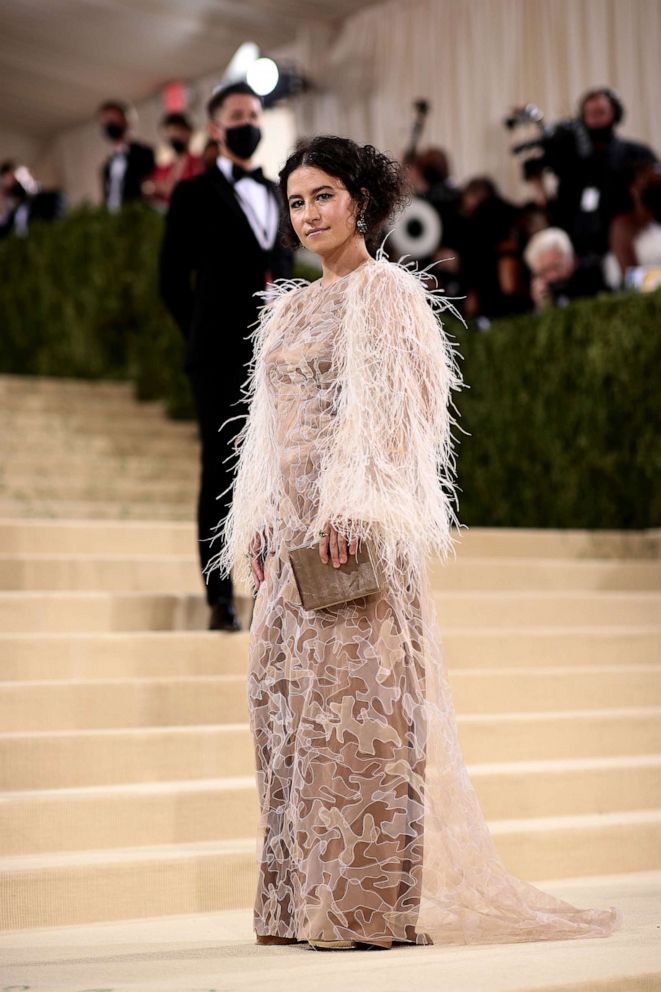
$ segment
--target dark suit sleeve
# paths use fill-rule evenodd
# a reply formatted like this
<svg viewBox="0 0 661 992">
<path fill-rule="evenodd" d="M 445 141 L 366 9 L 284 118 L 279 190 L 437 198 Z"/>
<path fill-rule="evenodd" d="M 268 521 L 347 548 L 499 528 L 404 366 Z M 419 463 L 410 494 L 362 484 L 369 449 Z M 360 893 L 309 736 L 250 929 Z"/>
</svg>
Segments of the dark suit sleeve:
<svg viewBox="0 0 661 992">
<path fill-rule="evenodd" d="M 38 192 L 32 199 L 30 205 L 30 221 L 35 220 L 40 220 L 51 221 L 62 216 L 65 208 L 64 199 L 61 193 L 56 190 Z"/>
<path fill-rule="evenodd" d="M 282 243 L 283 215 L 283 206 L 278 185 L 272 184 L 270 188 L 277 201 L 280 214 L 280 222 L 278 234 L 274 245 L 270 253 L 270 268 L 273 279 L 283 278 L 290 279 L 293 274 L 293 251 L 284 247 Z"/>
<path fill-rule="evenodd" d="M 143 145 L 141 149 L 140 167 L 141 171 L 141 179 L 145 179 L 152 175 L 155 165 L 155 159 L 154 152 L 151 146 Z"/>
<path fill-rule="evenodd" d="M 638 163 L 653 165 L 658 164 L 658 156 L 652 148 L 644 144 L 639 143 Z"/>
<path fill-rule="evenodd" d="M 101 201 L 104 206 L 107 201 L 108 191 L 109 169 L 109 161 L 104 162 L 99 171 L 101 192 Z"/>
<path fill-rule="evenodd" d="M 290 249 L 283 247 L 280 243 L 280 237 L 279 235 L 271 252 L 271 271 L 274 279 L 283 278 L 288 279 L 292 277 L 293 271 L 293 253 Z"/>
<path fill-rule="evenodd" d="M 193 312 L 193 300 L 192 277 L 195 267 L 194 216 L 190 182 L 180 184 L 174 189 L 165 223 L 165 230 L 160 252 L 159 269 L 159 282 L 162 299 L 185 337 L 189 336 Z"/>
</svg>

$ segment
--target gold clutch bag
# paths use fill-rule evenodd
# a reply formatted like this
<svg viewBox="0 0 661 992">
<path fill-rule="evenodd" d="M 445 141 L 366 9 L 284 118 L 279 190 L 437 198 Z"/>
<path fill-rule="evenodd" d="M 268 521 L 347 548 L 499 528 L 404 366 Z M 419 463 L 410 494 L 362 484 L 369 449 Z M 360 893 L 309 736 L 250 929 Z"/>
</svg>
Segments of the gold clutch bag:
<svg viewBox="0 0 661 992">
<path fill-rule="evenodd" d="M 319 554 L 319 544 L 288 549 L 292 570 L 303 608 L 307 610 L 323 609 L 377 593 L 382 587 L 381 575 L 373 548 L 369 542 L 362 542 L 358 547 L 356 556 L 348 555 L 347 562 L 335 569 L 330 561 L 325 565 L 321 560 Z"/>
</svg>

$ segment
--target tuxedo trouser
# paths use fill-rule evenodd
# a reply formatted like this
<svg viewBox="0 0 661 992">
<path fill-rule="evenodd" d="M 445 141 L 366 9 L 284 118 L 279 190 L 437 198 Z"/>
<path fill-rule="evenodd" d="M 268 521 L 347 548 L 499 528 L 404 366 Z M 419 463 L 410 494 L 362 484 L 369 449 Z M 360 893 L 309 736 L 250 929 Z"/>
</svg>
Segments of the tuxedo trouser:
<svg viewBox="0 0 661 992">
<path fill-rule="evenodd" d="M 212 376 L 208 370 L 194 369 L 189 372 L 199 428 L 201 447 L 201 468 L 197 515 L 198 525 L 198 545 L 200 564 L 206 586 L 207 602 L 212 605 L 223 599 L 231 599 L 233 594 L 231 577 L 221 578 L 218 569 L 213 569 L 205 579 L 204 572 L 209 560 L 217 554 L 221 546 L 219 537 L 211 541 L 217 532 L 213 529 L 225 519 L 232 493 L 227 489 L 232 484 L 234 459 L 226 460 L 231 453 L 230 441 L 242 426 L 243 420 L 233 421 L 220 430 L 221 426 L 228 418 L 246 413 L 245 403 L 236 403 L 240 396 L 239 387 L 226 385 L 215 368 Z"/>
</svg>

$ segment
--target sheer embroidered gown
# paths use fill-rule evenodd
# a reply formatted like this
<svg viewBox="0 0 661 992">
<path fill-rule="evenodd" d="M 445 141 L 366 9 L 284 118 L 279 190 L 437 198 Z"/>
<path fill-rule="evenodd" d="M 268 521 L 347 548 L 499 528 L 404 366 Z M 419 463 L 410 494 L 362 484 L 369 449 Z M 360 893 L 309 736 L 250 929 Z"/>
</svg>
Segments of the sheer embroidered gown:
<svg viewBox="0 0 661 992">
<path fill-rule="evenodd" d="M 346 364 L 361 360 L 349 338 L 342 346 L 351 353 L 338 358 L 343 320 L 355 313 L 366 288 L 375 294 L 370 310 L 387 306 L 387 296 L 426 323 L 428 334 L 440 334 L 428 297 L 415 276 L 388 262 L 370 260 L 330 286 L 283 284 L 280 298 L 256 335 L 252 412 L 245 430 L 224 561 L 236 564 L 253 521 L 269 519 L 265 578 L 257 593 L 250 635 L 248 692 L 260 807 L 258 884 L 254 912 L 255 933 L 301 939 L 467 943 L 511 942 L 606 936 L 622 923 L 618 909 L 576 908 L 511 875 L 500 860 L 465 768 L 430 590 L 416 554 L 392 561 L 383 593 L 327 610 L 305 612 L 300 604 L 285 549 L 315 540 L 326 494 L 321 474 L 335 470 L 323 460 L 332 441 L 342 390 L 352 392 Z M 404 443 L 415 426 L 405 405 L 400 411 Z M 397 401 L 380 394 L 365 401 L 383 406 Z M 387 513 L 372 506 L 366 516 L 377 521 Z M 360 447 L 360 430 L 369 435 L 369 427 L 359 423 L 353 444 Z M 407 381 L 392 384 L 393 388 L 414 389 Z M 419 374 L 418 393 L 430 385 Z M 394 449 L 409 458 L 406 442 Z M 328 498 L 340 499 L 341 485 Z M 411 347 L 426 348 L 422 338 Z"/>
</svg>

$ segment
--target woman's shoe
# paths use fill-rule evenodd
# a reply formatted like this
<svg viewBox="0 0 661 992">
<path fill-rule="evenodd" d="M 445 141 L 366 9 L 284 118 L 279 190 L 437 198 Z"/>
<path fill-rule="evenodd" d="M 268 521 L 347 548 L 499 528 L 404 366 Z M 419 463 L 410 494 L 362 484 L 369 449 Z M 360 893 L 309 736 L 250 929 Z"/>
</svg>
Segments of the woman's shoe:
<svg viewBox="0 0 661 992">
<path fill-rule="evenodd" d="M 276 935 L 262 935 L 256 934 L 256 944 L 261 945 L 282 945 L 295 944 L 299 942 L 296 938 L 281 937 Z"/>
<path fill-rule="evenodd" d="M 332 940 L 328 941 L 324 940 L 308 940 L 309 946 L 316 950 L 347 950 L 356 948 L 356 942 L 347 940 Z"/>
<path fill-rule="evenodd" d="M 392 940 L 384 940 L 379 942 L 367 941 L 360 941 L 356 942 L 359 948 L 382 950 L 380 949 L 391 949 L 393 942 Z"/>
</svg>

